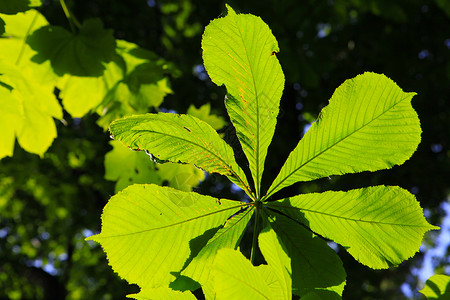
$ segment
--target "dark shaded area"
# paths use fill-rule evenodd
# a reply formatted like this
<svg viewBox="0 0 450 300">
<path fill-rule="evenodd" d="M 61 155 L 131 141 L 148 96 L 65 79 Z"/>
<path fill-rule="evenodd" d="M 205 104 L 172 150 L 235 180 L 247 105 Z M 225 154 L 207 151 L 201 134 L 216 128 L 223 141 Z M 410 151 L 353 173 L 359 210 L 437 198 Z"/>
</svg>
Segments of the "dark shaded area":
<svg viewBox="0 0 450 300">
<path fill-rule="evenodd" d="M 423 132 L 422 141 L 413 157 L 403 165 L 384 171 L 339 176 L 296 185 L 280 191 L 273 197 L 280 198 L 301 193 L 331 190 L 346 190 L 373 185 L 398 185 L 414 193 L 427 214 L 429 223 L 440 225 L 442 215 L 439 205 L 449 196 L 450 160 L 450 134 L 448 101 L 450 93 L 450 8 L 444 1 L 379 1 L 375 0 L 293 1 L 228 1 L 236 11 L 260 16 L 271 28 L 280 45 L 278 57 L 287 79 L 274 139 L 270 147 L 262 184 L 267 188 L 302 135 L 305 126 L 311 123 L 325 105 L 335 89 L 345 80 L 365 71 L 384 73 L 396 82 L 405 91 L 417 93 L 412 103 L 420 118 Z M 100 246 L 83 241 L 85 236 L 100 231 L 101 211 L 114 190 L 114 183 L 104 179 L 103 157 L 110 150 L 109 135 L 96 125 L 96 117 L 90 116 L 74 120 L 65 115 L 66 124 L 58 123 L 58 137 L 43 158 L 24 152 L 17 145 L 13 157 L 0 160 L 0 299 L 62 299 L 69 294 L 80 299 L 122 299 L 128 294 L 137 292 L 139 288 L 127 284 L 112 271 Z M 184 113 L 191 103 L 198 106 L 210 101 L 214 113 L 226 116 L 223 98 L 226 90 L 211 83 L 201 66 L 201 35 L 205 26 L 225 11 L 224 1 L 188 0 L 162 1 L 106 1 L 102 0 L 82 1 L 66 1 L 80 21 L 97 17 L 101 19 L 106 29 L 113 29 L 115 37 L 133 42 L 154 52 L 177 67 L 182 75 L 172 79 L 172 94 L 165 98 L 162 107 Z M 421 254 L 390 270 L 372 270 L 358 263 L 340 247 L 338 253 L 343 261 L 348 277 L 343 299 L 405 299 L 399 288 L 407 280 L 417 292 L 417 278 L 411 274 L 411 267 L 421 264 Z M 233 192 L 229 182 L 221 176 L 211 175 L 196 189 L 199 193 L 233 199 L 243 197 L 243 193 Z M 45 1 L 40 10 L 52 24 L 71 30 L 57 0 Z M 241 245 L 244 253 L 249 253 L 252 226 L 250 232 L 245 234 Z M 235 140 L 233 129 L 224 129 L 225 137 L 232 145 Z M 433 246 L 433 235 L 429 234 L 423 243 Z M 245 158 L 242 154 L 237 160 L 245 166 Z M 437 262 L 442 270 L 444 262 Z"/>
</svg>

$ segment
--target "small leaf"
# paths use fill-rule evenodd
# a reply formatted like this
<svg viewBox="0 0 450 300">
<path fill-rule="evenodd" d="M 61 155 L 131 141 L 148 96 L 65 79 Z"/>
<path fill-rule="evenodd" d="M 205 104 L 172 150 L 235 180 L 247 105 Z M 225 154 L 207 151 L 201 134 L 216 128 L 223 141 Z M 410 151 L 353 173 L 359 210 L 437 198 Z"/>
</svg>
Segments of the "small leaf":
<svg viewBox="0 0 450 300">
<path fill-rule="evenodd" d="M 428 231 L 440 228 L 430 225 L 424 218 L 422 209 L 413 195 L 407 191 L 398 187 L 375 186 L 373 187 L 351 190 L 347 192 L 338 192 L 330 191 L 322 193 L 305 194 L 270 203 L 270 208 L 275 208 L 310 227 L 313 231 L 342 245 L 357 260 L 363 264 L 375 269 L 387 268 L 391 265 L 397 265 L 414 255 L 419 249 L 423 236 Z"/>
<path fill-rule="evenodd" d="M 130 115 L 141 113 L 147 113 L 151 107 L 158 107 L 162 102 L 166 95 L 172 93 L 169 81 L 165 74 L 172 71 L 167 63 L 155 54 L 140 47 L 135 44 L 127 42 L 123 40 L 117 40 L 116 53 L 117 54 L 111 62 L 107 64 L 103 77 L 106 87 L 107 93 L 98 107 L 96 111 L 101 117 L 97 123 L 106 130 L 112 121 Z"/>
<path fill-rule="evenodd" d="M 446 275 L 439 274 L 435 274 L 426 281 L 425 286 L 422 290 L 419 290 L 419 292 L 426 296 L 428 300 L 429 299 L 447 300 L 450 299 L 450 276 Z"/>
<path fill-rule="evenodd" d="M 211 107 L 210 103 L 208 103 L 203 105 L 197 109 L 194 105 L 190 105 L 187 111 L 187 114 L 191 115 L 207 123 L 216 130 L 218 130 L 224 127 L 227 123 L 224 119 L 223 117 L 212 114 L 211 113 Z"/>
<path fill-rule="evenodd" d="M 165 160 L 173 162 L 191 163 L 208 172 L 214 172 L 228 176 L 232 182 L 236 184 L 245 190 L 249 191 L 248 185 L 245 175 L 242 170 L 235 161 L 233 152 L 230 146 L 223 141 L 212 127 L 206 123 L 190 115 L 182 115 L 167 113 L 160 113 L 156 114 L 149 114 L 127 117 L 116 121 L 111 124 L 110 130 L 115 139 L 119 140 L 132 149 L 137 150 L 146 150 L 159 160 Z"/>
<path fill-rule="evenodd" d="M 105 155 L 105 179 L 109 180 L 116 181 L 115 190 L 117 192 L 125 188 L 130 185 L 137 183 L 143 184 L 144 183 L 149 183 L 162 184 L 162 180 L 156 170 L 155 165 L 145 153 L 132 151 L 125 147 L 118 141 L 110 141 L 110 145 L 114 148 Z"/>
<path fill-rule="evenodd" d="M 344 82 L 334 93 L 328 106 L 324 108 L 318 118 L 288 157 L 279 174 L 268 191 L 266 198 L 282 188 L 299 181 L 308 181 L 331 175 L 336 175 L 366 171 L 373 171 L 390 168 L 395 165 L 401 164 L 411 157 L 420 141 L 421 130 L 418 117 L 410 102 L 415 93 L 405 93 L 391 80 L 383 75 L 372 73 L 364 73 Z"/>
<path fill-rule="evenodd" d="M 330 295 L 334 294 L 338 299 L 341 296 L 345 285 L 346 274 L 342 262 L 335 252 L 328 246 L 324 240 L 313 234 L 295 221 L 274 212 L 270 212 L 269 217 L 270 225 L 275 231 L 280 241 L 284 246 L 288 255 L 292 261 L 292 281 L 293 293 L 302 297 L 311 292 L 316 292 L 322 290 L 330 291 Z M 269 202 L 266 207 L 271 207 Z"/>
<path fill-rule="evenodd" d="M 270 273 L 262 271 L 252 265 L 249 260 L 244 257 L 239 251 L 230 249 L 221 249 L 217 253 L 213 268 L 214 274 L 214 283 L 217 300 L 226 299 L 245 300 L 250 299 L 254 300 L 265 299 L 273 299 L 273 295 L 264 276 L 265 275 L 270 275 Z"/>
<path fill-rule="evenodd" d="M 256 189 L 256 196 L 259 197 L 260 186 L 267 150 L 274 133 L 280 100 L 284 86 L 284 75 L 275 53 L 279 51 L 278 44 L 269 27 L 258 17 L 248 14 L 236 14 L 231 7 L 227 5 L 228 15 L 222 18 L 214 20 L 205 28 L 202 43 L 204 65 L 213 82 L 220 86 L 224 84 L 227 90 L 226 106 L 231 120 L 236 129 L 237 135 L 248 159 Z"/>
<path fill-rule="evenodd" d="M 31 48 L 39 53 L 33 57 L 33 60 L 39 63 L 50 60 L 55 73 L 61 76 L 65 74 L 69 74 L 77 76 L 99 76 L 103 74 L 104 68 L 103 63 L 109 62 L 113 57 L 115 46 L 115 40 L 111 30 L 104 29 L 100 19 L 90 19 L 83 22 L 78 34 L 73 34 L 61 27 L 57 26 L 47 26 L 39 29 L 30 36 L 27 41 Z"/>
<path fill-rule="evenodd" d="M 165 163 L 163 164 L 156 164 L 157 172 L 163 181 L 167 181 L 169 186 L 179 190 L 186 191 L 191 191 L 193 187 L 197 186 L 205 177 L 205 173 L 201 170 L 197 168 L 193 165 L 187 164 Z"/>
<path fill-rule="evenodd" d="M 233 214 L 247 204 L 224 199 L 218 199 L 189 192 L 183 192 L 171 188 L 152 185 L 133 185 L 113 196 L 105 207 L 102 216 L 102 230 L 100 234 L 87 238 L 101 244 L 113 269 L 123 278 L 129 282 L 138 284 L 142 289 L 166 286 L 175 279 L 175 274 L 179 272 L 191 253 L 191 243 L 207 231 L 222 225 Z M 177 204 L 185 202 L 188 197 L 193 204 L 187 207 L 181 207 Z"/>
</svg>

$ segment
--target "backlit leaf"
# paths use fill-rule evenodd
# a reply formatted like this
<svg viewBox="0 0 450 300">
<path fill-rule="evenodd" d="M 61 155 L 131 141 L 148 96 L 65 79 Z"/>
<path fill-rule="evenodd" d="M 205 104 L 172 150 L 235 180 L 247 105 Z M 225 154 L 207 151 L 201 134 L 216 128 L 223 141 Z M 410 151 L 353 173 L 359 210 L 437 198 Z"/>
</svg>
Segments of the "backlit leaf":
<svg viewBox="0 0 450 300">
<path fill-rule="evenodd" d="M 0 59 L 0 82 L 4 82 L 0 87 L 0 111 L 2 111 L 2 121 L 0 121 L 0 139 L 4 142 L 4 146 L 0 146 L 0 158 L 12 155 L 15 135 L 21 147 L 25 150 L 42 156 L 50 146 L 57 134 L 55 124 L 53 118 L 62 119 L 62 110 L 52 90 L 47 86 L 42 86 L 35 82 L 29 73 L 5 61 Z"/>
<path fill-rule="evenodd" d="M 150 183 L 161 184 L 162 180 L 156 171 L 155 164 L 151 161 L 149 156 L 142 152 L 131 151 L 125 147 L 118 141 L 110 141 L 110 145 L 114 148 L 105 155 L 105 179 L 109 180 L 116 181 L 115 191 L 117 192 L 132 184 L 139 183 Z"/>
<path fill-rule="evenodd" d="M 267 150 L 273 135 L 279 110 L 279 104 L 284 86 L 284 75 L 275 53 L 279 51 L 278 44 L 269 27 L 258 17 L 248 14 L 236 14 L 231 7 L 227 6 L 228 12 L 227 16 L 212 21 L 205 29 L 202 42 L 204 65 L 213 82 L 220 86 L 225 84 L 227 91 L 226 106 L 231 120 L 236 129 L 237 135 L 248 159 L 256 189 L 256 196 L 259 196 L 260 186 Z"/>
<path fill-rule="evenodd" d="M 200 283 L 203 291 L 207 299 L 212 298 L 213 300 L 215 292 L 214 293 L 213 279 L 211 275 L 211 270 L 216 254 L 219 249 L 226 248 L 236 249 L 241 239 L 245 229 L 252 216 L 252 209 L 247 209 L 247 210 L 236 215 L 229 219 L 222 228 L 220 228 L 195 257 L 185 270 L 181 271 L 181 275 L 189 277 Z"/>
<path fill-rule="evenodd" d="M 424 217 L 422 209 L 414 196 L 407 191 L 398 187 L 375 186 L 366 188 L 352 190 L 345 192 L 336 192 L 332 191 L 300 195 L 270 203 L 270 207 L 276 208 L 291 217 L 309 226 L 313 231 L 342 245 L 358 261 L 372 268 L 377 269 L 387 268 L 391 265 L 396 265 L 413 256 L 419 249 L 423 237 L 426 232 L 438 228 L 429 224 Z"/>
<path fill-rule="evenodd" d="M 59 26 L 47 26 L 39 29 L 30 36 L 27 41 L 30 46 L 38 53 L 32 59 L 40 64 L 49 59 L 55 73 L 61 76 L 65 74 L 69 74 L 77 76 L 99 76 L 103 74 L 104 68 L 103 63 L 109 62 L 113 57 L 115 46 L 115 40 L 111 30 L 104 29 L 100 19 L 91 19 L 84 21 L 78 33 L 74 34 Z"/>
<path fill-rule="evenodd" d="M 292 299 L 292 277 L 291 257 L 288 256 L 286 248 L 280 241 L 277 235 L 268 222 L 266 222 L 266 226 L 258 236 L 259 246 L 262 253 L 272 273 L 280 284 L 276 286 L 279 288 L 278 293 L 273 293 L 273 299 Z"/>
<path fill-rule="evenodd" d="M 179 272 L 191 253 L 190 245 L 208 230 L 212 230 L 224 224 L 227 219 L 244 205 L 239 202 L 223 199 L 219 200 L 214 198 L 193 193 L 182 192 L 168 187 L 162 187 L 154 185 L 133 185 L 113 196 L 105 207 L 102 216 L 102 233 L 88 238 L 101 244 L 113 269 L 123 278 L 129 282 L 138 284 L 142 289 L 166 286 L 175 279 L 175 273 Z M 191 206 L 180 207 L 178 203 L 185 203 L 186 198 L 190 198 Z"/>
<path fill-rule="evenodd" d="M 327 290 L 338 298 L 341 296 L 345 285 L 346 274 L 341 261 L 337 254 L 328 246 L 324 240 L 317 236 L 315 236 L 308 230 L 296 222 L 286 217 L 271 211 L 269 216 L 270 226 L 274 229 L 280 241 L 284 246 L 288 255 L 292 261 L 292 283 L 293 293 L 302 297 L 307 294 L 319 290 Z"/>
<path fill-rule="evenodd" d="M 207 103 L 198 108 L 197 109 L 194 105 L 190 105 L 187 111 L 187 114 L 191 115 L 209 124 L 213 129 L 218 130 L 224 127 L 227 123 L 224 119 L 223 117 L 212 114 L 211 113 L 211 107 L 210 103 Z"/>
<path fill-rule="evenodd" d="M 270 275 L 270 273 L 262 271 L 258 267 L 254 267 L 239 251 L 230 249 L 221 249 L 217 253 L 213 268 L 214 276 L 214 283 L 217 300 L 228 299 L 244 300 L 249 299 L 257 300 L 262 299 L 273 299 L 273 293 L 263 275 Z"/>
<path fill-rule="evenodd" d="M 267 197 L 284 187 L 299 181 L 307 181 L 331 175 L 386 169 L 404 162 L 413 154 L 419 144 L 421 131 L 418 117 L 410 102 L 415 93 L 405 93 L 391 80 L 383 75 L 372 73 L 364 73 L 344 82 L 334 93 L 328 105 L 322 111 L 318 119 L 311 127 L 290 155 L 267 193 Z"/>
<path fill-rule="evenodd" d="M 193 187 L 197 186 L 205 177 L 205 173 L 201 170 L 190 164 L 163 163 L 165 164 L 156 164 L 157 172 L 162 181 L 166 181 L 168 186 L 172 187 L 179 190 L 186 191 L 191 191 Z M 147 154 L 147 158 L 150 159 L 150 158 Z"/>
<path fill-rule="evenodd" d="M 232 182 L 236 184 L 245 190 L 249 190 L 245 175 L 242 170 L 235 161 L 233 152 L 230 146 L 224 142 L 210 125 L 190 115 L 182 115 L 167 113 L 160 113 L 156 114 L 149 114 L 127 117 L 116 121 L 111 124 L 110 130 L 115 139 L 119 140 L 127 146 L 135 150 L 146 150 L 159 160 L 165 160 L 173 162 L 191 163 L 208 172 L 214 172 L 228 176 Z"/>
<path fill-rule="evenodd" d="M 160 287 L 158 288 L 153 288 L 143 289 L 137 294 L 126 295 L 129 298 L 133 298 L 139 300 L 153 300 L 166 299 L 189 300 L 196 300 L 196 297 L 189 291 L 184 292 L 176 291 L 166 287 Z"/>
<path fill-rule="evenodd" d="M 446 300 L 450 299 L 450 276 L 442 274 L 435 274 L 428 279 L 425 284 L 425 287 L 418 291 L 427 297 L 427 299 L 431 299 Z"/>
</svg>

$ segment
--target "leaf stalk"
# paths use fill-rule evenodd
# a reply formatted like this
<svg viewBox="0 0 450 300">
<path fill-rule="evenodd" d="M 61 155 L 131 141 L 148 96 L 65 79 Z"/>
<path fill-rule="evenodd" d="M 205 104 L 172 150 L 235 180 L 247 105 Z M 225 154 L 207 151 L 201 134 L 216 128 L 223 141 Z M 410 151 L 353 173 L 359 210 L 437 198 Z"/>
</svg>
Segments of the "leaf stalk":
<svg viewBox="0 0 450 300">
<path fill-rule="evenodd" d="M 259 225 L 259 221 L 262 207 L 262 202 L 260 201 L 255 201 L 255 214 L 254 227 L 252 243 L 250 260 L 253 265 L 254 263 L 256 253 L 257 241 Z"/>
<path fill-rule="evenodd" d="M 81 27 L 81 25 L 69 8 L 66 4 L 64 0 L 60 0 L 60 3 L 65 15 L 69 22 L 70 27 L 72 32 L 74 33 L 76 32 L 76 28 L 80 29 Z"/>
</svg>

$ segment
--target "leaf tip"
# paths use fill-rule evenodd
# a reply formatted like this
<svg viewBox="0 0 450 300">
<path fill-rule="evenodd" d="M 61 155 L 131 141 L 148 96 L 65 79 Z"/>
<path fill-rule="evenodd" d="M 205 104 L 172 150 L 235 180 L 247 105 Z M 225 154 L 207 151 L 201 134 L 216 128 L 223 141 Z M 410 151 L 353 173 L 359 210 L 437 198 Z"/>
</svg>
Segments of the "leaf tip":
<svg viewBox="0 0 450 300">
<path fill-rule="evenodd" d="M 231 15 L 236 15 L 236 13 L 232 7 L 228 4 L 227 3 L 225 4 L 228 14 Z"/>
</svg>

